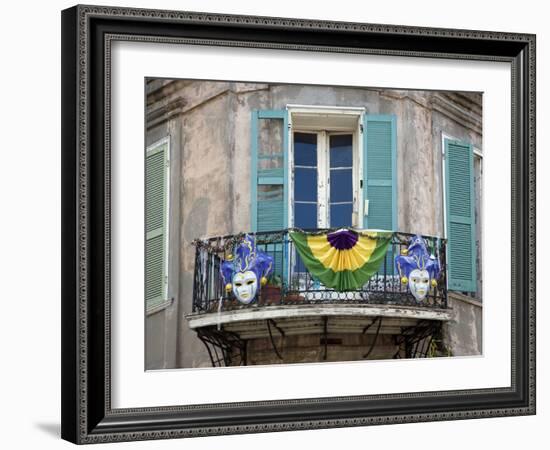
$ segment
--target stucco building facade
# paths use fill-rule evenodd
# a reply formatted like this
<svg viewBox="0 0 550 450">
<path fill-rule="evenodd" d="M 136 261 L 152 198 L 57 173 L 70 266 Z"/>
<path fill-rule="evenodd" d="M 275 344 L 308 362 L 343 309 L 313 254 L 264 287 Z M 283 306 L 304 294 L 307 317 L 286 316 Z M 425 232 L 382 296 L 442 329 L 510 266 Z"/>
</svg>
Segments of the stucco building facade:
<svg viewBox="0 0 550 450">
<path fill-rule="evenodd" d="M 200 327 L 212 327 L 235 335 L 246 344 L 246 364 L 388 358 L 404 353 L 398 336 L 415 324 L 435 322 L 440 324 L 438 355 L 444 350 L 450 355 L 473 355 L 481 353 L 482 285 L 482 94 L 476 93 L 443 92 L 231 82 L 152 79 L 146 80 L 146 158 L 163 155 L 162 210 L 151 208 L 161 200 L 148 194 L 147 214 L 163 218 L 157 230 L 146 230 L 153 237 L 162 235 L 162 265 L 160 282 L 156 271 L 147 272 L 147 282 L 152 286 L 146 314 L 146 368 L 153 369 L 211 366 L 212 356 L 197 334 Z M 463 285 L 448 286 L 445 308 L 375 305 L 361 309 L 356 305 L 269 305 L 267 315 L 244 316 L 240 310 L 202 313 L 193 310 L 197 255 L 193 242 L 197 239 L 281 228 L 311 224 L 325 229 L 344 225 L 359 228 L 379 228 L 446 239 L 464 224 L 452 224 L 453 173 L 446 165 L 445 154 L 458 149 L 470 153 L 471 186 L 467 186 L 472 215 L 467 234 L 455 232 L 455 242 L 447 257 L 457 258 L 453 265 L 460 279 L 460 258 L 469 258 L 463 266 L 476 268 Z M 374 147 L 379 123 L 387 126 L 389 179 L 380 181 L 368 172 L 376 162 L 376 151 L 386 151 L 382 141 L 378 150 Z M 316 174 L 315 213 L 308 214 L 311 202 L 300 200 L 298 169 L 302 168 Z M 329 158 L 334 142 L 348 138 L 353 162 L 333 169 Z M 294 152 L 302 141 L 309 145 L 314 138 L 317 157 L 313 166 L 300 166 Z M 351 187 L 341 194 L 322 184 L 322 177 L 335 182 L 338 168 Z M 347 195 L 351 197 L 331 202 L 338 195 Z M 365 189 L 369 181 L 373 187 L 368 196 Z M 279 198 L 280 204 L 261 202 Z M 343 214 L 349 223 L 337 222 Z M 150 262 L 156 258 L 151 249 Z"/>
</svg>

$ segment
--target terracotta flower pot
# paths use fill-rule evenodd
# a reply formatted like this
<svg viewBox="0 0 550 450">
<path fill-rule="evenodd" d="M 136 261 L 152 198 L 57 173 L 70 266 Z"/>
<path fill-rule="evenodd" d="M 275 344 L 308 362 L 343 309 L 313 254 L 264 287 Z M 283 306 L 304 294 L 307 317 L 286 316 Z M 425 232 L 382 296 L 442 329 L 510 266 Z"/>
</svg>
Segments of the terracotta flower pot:
<svg viewBox="0 0 550 450">
<path fill-rule="evenodd" d="M 288 294 L 282 299 L 282 288 L 279 286 L 271 285 L 267 285 L 262 288 L 259 305 L 276 305 L 281 304 L 281 299 L 285 303 L 296 303 L 304 301 L 304 297 L 296 293 Z"/>
<path fill-rule="evenodd" d="M 273 285 L 267 285 L 262 287 L 259 304 L 264 305 L 279 304 L 281 301 L 281 287 Z"/>
</svg>

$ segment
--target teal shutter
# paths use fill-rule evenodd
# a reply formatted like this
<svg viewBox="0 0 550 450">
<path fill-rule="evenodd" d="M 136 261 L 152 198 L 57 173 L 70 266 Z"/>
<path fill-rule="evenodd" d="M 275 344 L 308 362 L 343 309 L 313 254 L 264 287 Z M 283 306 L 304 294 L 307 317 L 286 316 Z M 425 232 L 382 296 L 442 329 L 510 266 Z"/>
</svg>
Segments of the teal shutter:
<svg viewBox="0 0 550 450">
<path fill-rule="evenodd" d="M 397 210 L 396 157 L 396 120 L 394 115 L 364 115 L 363 126 L 363 195 L 365 202 L 365 213 L 363 223 L 363 228 L 388 230 L 397 231 Z M 386 259 L 386 273 L 393 274 L 393 257 L 391 248 Z"/>
<path fill-rule="evenodd" d="M 145 273 L 145 290 L 146 308 L 149 312 L 167 301 L 167 259 L 166 250 L 167 228 L 166 222 L 167 218 L 168 154 L 168 143 L 164 142 L 148 150 L 146 156 L 146 230 Z"/>
<path fill-rule="evenodd" d="M 444 157 L 445 161 L 445 191 L 446 213 L 447 254 L 448 276 L 448 290 L 476 292 L 476 272 L 475 204 L 473 150 L 472 146 L 466 143 L 445 139 Z"/>
<path fill-rule="evenodd" d="M 253 232 L 264 232 L 281 230 L 288 228 L 288 174 L 286 169 L 288 165 L 288 115 L 287 110 L 261 110 L 252 112 L 251 134 L 251 227 Z M 283 274 L 283 268 L 287 259 L 286 254 L 288 250 L 286 245 L 280 244 L 269 244 L 262 250 L 267 252 L 274 257 L 274 274 L 286 278 L 286 270 Z"/>
<path fill-rule="evenodd" d="M 252 230 L 257 232 L 281 230 L 287 227 L 288 221 L 287 205 L 288 201 L 288 176 L 286 168 L 288 164 L 288 116 L 286 110 L 261 110 L 252 112 L 251 137 L 251 151 L 252 155 L 251 182 L 252 205 L 251 222 Z M 262 125 L 266 126 L 265 131 L 267 136 L 275 137 L 274 130 L 279 132 L 280 145 L 276 148 L 261 141 L 261 136 Z"/>
</svg>

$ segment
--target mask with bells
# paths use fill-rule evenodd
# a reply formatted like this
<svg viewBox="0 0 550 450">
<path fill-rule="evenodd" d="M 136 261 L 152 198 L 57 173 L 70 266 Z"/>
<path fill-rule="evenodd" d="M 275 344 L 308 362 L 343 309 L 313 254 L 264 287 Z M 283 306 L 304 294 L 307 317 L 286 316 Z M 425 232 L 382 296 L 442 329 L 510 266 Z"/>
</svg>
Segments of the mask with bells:
<svg viewBox="0 0 550 450">
<path fill-rule="evenodd" d="M 431 287 L 435 287 L 440 274 L 440 266 L 439 262 L 433 254 L 429 254 L 427 249 L 425 240 L 420 236 L 417 235 L 412 238 L 406 251 L 401 255 L 395 256 L 395 265 L 403 284 L 408 284 L 411 294 L 419 301 L 424 300 L 429 293 Z"/>
<path fill-rule="evenodd" d="M 267 281 L 267 277 L 272 272 L 273 261 L 272 257 L 256 249 L 255 239 L 249 235 L 245 235 L 241 243 L 236 246 L 233 254 L 221 263 L 221 274 L 227 292 L 233 292 L 233 294 L 242 304 L 249 304 L 255 299 L 260 285 L 264 285 Z"/>
</svg>

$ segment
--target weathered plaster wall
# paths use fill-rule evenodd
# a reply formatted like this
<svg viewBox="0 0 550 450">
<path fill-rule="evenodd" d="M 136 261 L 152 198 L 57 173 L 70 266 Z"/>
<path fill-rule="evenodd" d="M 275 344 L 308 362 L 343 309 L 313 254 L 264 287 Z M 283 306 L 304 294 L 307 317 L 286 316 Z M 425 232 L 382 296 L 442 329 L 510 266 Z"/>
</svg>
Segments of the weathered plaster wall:
<svg viewBox="0 0 550 450">
<path fill-rule="evenodd" d="M 371 360 L 392 358 L 400 349 L 394 342 L 391 336 L 386 335 L 376 338 L 375 345 L 366 359 L 365 356 L 375 339 L 374 335 L 353 334 L 330 334 L 327 338 L 326 354 L 324 337 L 317 335 L 287 336 L 283 338 L 275 333 L 273 341 L 282 358 L 278 357 L 269 338 L 262 338 L 251 341 L 248 346 L 248 365 L 282 364 L 312 362 L 358 361 L 365 359 Z"/>
<path fill-rule="evenodd" d="M 146 316 L 145 325 L 145 340 L 146 368 L 171 368 L 178 367 L 178 336 L 181 324 L 184 320 L 180 315 L 181 307 L 178 300 L 179 288 L 179 279 L 181 275 L 178 245 L 169 245 L 169 275 L 168 298 L 173 299 L 170 305 L 160 311 Z M 169 120 L 164 120 L 157 126 L 146 131 L 146 147 L 164 138 L 170 137 L 171 162 L 170 193 L 170 221 L 169 226 L 171 243 L 177 244 L 179 240 L 179 228 L 181 215 L 179 198 L 180 182 L 181 141 L 182 137 L 181 122 L 173 118 Z M 167 82 L 158 81 L 154 83 L 159 89 Z M 168 97 L 163 96 L 159 103 L 169 103 Z M 167 86 L 170 90 L 171 83 Z"/>
<path fill-rule="evenodd" d="M 452 356 L 469 356 L 482 354 L 482 304 L 468 296 L 456 293 L 449 293 L 449 307 L 453 309 L 454 319 L 446 323 L 443 327 L 443 333 L 446 346 L 450 351 Z"/>
<path fill-rule="evenodd" d="M 374 114 L 397 114 L 398 226 L 399 231 L 443 235 L 441 172 L 441 131 L 471 141 L 481 148 L 481 129 L 465 128 L 445 112 L 445 99 L 436 99 L 437 93 L 359 88 L 280 85 L 246 83 L 155 80 L 148 83 L 147 112 L 148 127 L 147 144 L 167 135 L 171 136 L 173 158 L 177 165 L 171 176 L 172 181 L 170 237 L 170 293 L 175 299 L 173 305 L 147 318 L 147 367 L 196 367 L 210 364 L 202 344 L 188 327 L 184 315 L 191 312 L 194 259 L 194 248 L 190 243 L 196 238 L 228 234 L 250 230 L 250 112 L 255 109 L 283 109 L 288 104 L 359 106 Z M 277 148 L 281 147 L 274 136 L 280 136 L 280 131 L 264 129 L 260 138 Z"/>
</svg>

